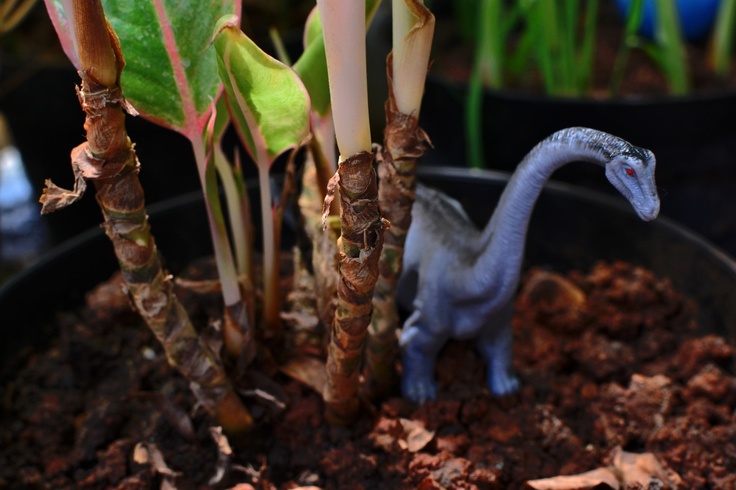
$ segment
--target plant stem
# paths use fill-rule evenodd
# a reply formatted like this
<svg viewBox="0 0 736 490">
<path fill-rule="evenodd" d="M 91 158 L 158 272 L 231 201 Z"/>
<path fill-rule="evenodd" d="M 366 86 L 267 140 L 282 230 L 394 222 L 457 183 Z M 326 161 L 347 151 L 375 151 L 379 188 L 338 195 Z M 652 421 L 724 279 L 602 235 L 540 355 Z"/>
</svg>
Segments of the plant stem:
<svg viewBox="0 0 736 490">
<path fill-rule="evenodd" d="M 368 102 L 365 39 L 365 10 L 356 8 L 355 3 L 342 0 L 321 0 L 317 2 L 322 21 L 328 70 L 329 83 L 337 143 L 343 161 L 351 156 L 371 149 L 371 137 L 368 122 Z"/>
<path fill-rule="evenodd" d="M 686 94 L 689 87 L 686 53 L 677 12 L 674 0 L 656 0 L 656 7 L 657 13 L 655 25 L 655 35 L 657 47 L 655 58 L 659 63 L 663 70 L 667 79 L 671 94 Z"/>
<path fill-rule="evenodd" d="M 718 12 L 711 42 L 709 57 L 711 66 L 718 77 L 725 79 L 730 71 L 731 55 L 733 50 L 734 34 L 734 30 L 736 27 L 736 0 L 722 0 Z"/>
<path fill-rule="evenodd" d="M 214 163 L 222 184 L 226 201 L 235 252 L 235 260 L 238 276 L 247 278 L 251 278 L 253 274 L 253 260 L 252 256 L 253 240 L 253 231 L 250 219 L 250 206 L 246 186 L 244 182 L 237 152 L 234 165 L 230 164 L 226 156 L 219 145 L 214 145 L 213 154 Z"/>
<path fill-rule="evenodd" d="M 360 370 L 363 359 L 365 339 L 371 316 L 373 291 L 378 275 L 378 262 L 382 247 L 384 226 L 378 207 L 378 193 L 370 135 L 365 57 L 365 10 L 343 0 L 318 0 L 319 13 L 322 21 L 336 138 L 341 156 L 336 175 L 331 179 L 323 213 L 327 209 L 339 187 L 341 235 L 337 243 L 339 254 L 339 278 L 337 290 L 337 305 L 328 349 L 327 378 L 324 394 L 327 421 L 339 424 L 348 423 L 357 416 L 359 405 L 357 395 Z"/>
<path fill-rule="evenodd" d="M 387 123 L 384 133 L 384 144 L 378 169 L 380 182 L 379 191 L 379 206 L 384 217 L 391 225 L 384 235 L 384 244 L 379 263 L 379 274 L 373 298 L 373 311 L 368 344 L 366 352 L 366 377 L 369 393 L 377 399 L 388 394 L 393 385 L 395 365 L 398 349 L 396 333 L 400 327 L 399 315 L 396 305 L 396 288 L 403 266 L 404 245 L 411 220 L 411 210 L 415 199 L 417 159 L 423 155 L 425 142 L 429 139 L 418 124 L 418 120 L 414 115 L 401 113 L 397 108 L 393 89 L 390 58 L 389 54 L 388 72 L 389 96 L 386 106 Z"/>
<path fill-rule="evenodd" d="M 337 242 L 339 257 L 339 279 L 337 289 L 337 305 L 328 348 L 327 379 L 324 395 L 327 410 L 326 417 L 331 423 L 340 424 L 350 423 L 357 416 L 359 405 L 357 396 L 359 376 L 364 354 L 366 333 L 371 319 L 374 288 L 378 275 L 378 263 L 382 248 L 384 225 L 381 219 L 377 199 L 378 193 L 376 176 L 373 169 L 374 153 L 360 152 L 340 163 L 336 176 L 331 182 L 328 200 L 339 186 L 341 234 Z"/>
<path fill-rule="evenodd" d="M 411 221 L 411 211 L 415 199 L 417 159 L 424 154 L 424 144 L 428 137 L 418 124 L 418 114 L 422 98 L 413 99 L 412 105 L 400 105 L 397 94 L 403 92 L 422 93 L 427 70 L 429 50 L 431 46 L 434 28 L 434 15 L 418 0 L 394 0 L 394 4 L 412 12 L 413 22 L 402 31 L 394 28 L 394 49 L 387 59 L 387 76 L 389 96 L 386 106 L 386 127 L 384 131 L 384 143 L 378 168 L 380 183 L 378 192 L 379 206 L 383 215 L 391 224 L 384 234 L 384 243 L 379 262 L 379 274 L 373 297 L 373 310 L 366 353 L 366 384 L 371 397 L 380 398 L 387 395 L 393 386 L 395 365 L 398 352 L 397 334 L 400 324 L 396 301 L 396 288 L 403 266 L 404 243 Z M 412 64 L 394 61 L 397 55 L 414 60 Z M 394 77 L 394 70 L 415 71 L 399 77 Z"/>
<path fill-rule="evenodd" d="M 254 357 L 255 347 L 253 337 L 252 327 L 248 324 L 248 317 L 238 282 L 237 271 L 227 233 L 224 216 L 221 205 L 217 180 L 216 165 L 206 153 L 203 136 L 189 135 L 198 169 L 203 193 L 218 274 L 223 294 L 224 306 L 223 336 L 226 350 L 230 356 L 236 359 L 244 354 L 248 361 Z"/>
<path fill-rule="evenodd" d="M 611 93 L 618 94 L 624 76 L 629 53 L 630 49 L 637 47 L 639 43 L 637 35 L 643 16 L 644 0 L 632 0 L 627 15 L 623 41 L 618 50 L 609 86 Z"/>
<path fill-rule="evenodd" d="M 263 309 L 262 322 L 264 326 L 264 334 L 271 336 L 278 336 L 280 328 L 280 313 L 278 279 L 278 262 L 279 258 L 274 225 L 274 217 L 268 167 L 259 164 L 258 169 L 263 240 Z"/>
<path fill-rule="evenodd" d="M 483 148 L 482 133 L 483 123 L 482 119 L 483 91 L 484 86 L 494 89 L 502 88 L 503 82 L 503 41 L 505 34 L 500 22 L 503 7 L 499 0 L 482 0 L 477 17 L 476 34 L 477 44 L 472 71 L 470 77 L 468 92 L 465 103 L 465 118 L 469 163 L 472 168 L 482 168 L 486 166 Z"/>
<path fill-rule="evenodd" d="M 596 32 L 598 23 L 598 0 L 588 0 L 586 3 L 586 15 L 581 46 L 576 62 L 577 69 L 576 72 L 577 93 L 586 93 L 592 85 L 593 81 L 593 73 L 594 69 Z"/>
<path fill-rule="evenodd" d="M 99 0 L 74 0 L 74 20 L 81 63 L 82 84 L 78 91 L 80 103 L 86 114 L 87 141 L 72 151 L 72 164 L 75 171 L 75 191 L 66 191 L 55 186 L 49 180 L 42 199 L 44 214 L 76 201 L 84 191 L 86 179 L 92 180 L 97 188 L 96 197 L 103 214 L 105 231 L 113 244 L 129 296 L 139 312 L 164 347 L 169 363 L 191 381 L 193 390 L 202 404 L 226 429 L 235 431 L 246 429 L 252 424 L 252 419 L 232 387 L 220 362 L 200 339 L 186 312 L 174 294 L 171 278 L 162 268 L 145 209 L 143 190 L 138 179 L 138 161 L 125 129 L 123 109 L 126 105 L 119 86 L 119 79 L 124 63 L 116 36 L 107 23 Z"/>
</svg>

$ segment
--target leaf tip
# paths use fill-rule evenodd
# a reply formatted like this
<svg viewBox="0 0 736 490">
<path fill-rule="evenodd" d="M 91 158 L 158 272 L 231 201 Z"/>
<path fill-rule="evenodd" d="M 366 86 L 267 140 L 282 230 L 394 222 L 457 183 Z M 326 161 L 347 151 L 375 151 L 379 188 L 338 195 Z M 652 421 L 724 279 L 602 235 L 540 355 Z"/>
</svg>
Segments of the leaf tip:
<svg viewBox="0 0 736 490">
<path fill-rule="evenodd" d="M 215 42 L 215 40 L 224 30 L 229 29 L 240 29 L 240 19 L 237 15 L 233 14 L 229 14 L 223 16 L 217 21 L 211 41 L 211 44 Z"/>
</svg>

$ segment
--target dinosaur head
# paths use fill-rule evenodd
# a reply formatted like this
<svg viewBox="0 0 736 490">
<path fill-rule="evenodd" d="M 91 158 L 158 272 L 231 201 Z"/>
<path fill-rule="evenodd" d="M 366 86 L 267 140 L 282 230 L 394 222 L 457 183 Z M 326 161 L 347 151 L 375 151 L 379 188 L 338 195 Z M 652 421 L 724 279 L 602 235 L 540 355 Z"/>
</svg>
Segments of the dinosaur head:
<svg viewBox="0 0 736 490">
<path fill-rule="evenodd" d="M 655 182 L 655 157 L 651 151 L 632 146 L 628 146 L 624 151 L 612 155 L 606 166 L 606 176 L 613 186 L 617 188 L 622 195 L 626 197 L 642 220 L 649 221 L 657 217 L 660 209 L 660 202 Z"/>
</svg>

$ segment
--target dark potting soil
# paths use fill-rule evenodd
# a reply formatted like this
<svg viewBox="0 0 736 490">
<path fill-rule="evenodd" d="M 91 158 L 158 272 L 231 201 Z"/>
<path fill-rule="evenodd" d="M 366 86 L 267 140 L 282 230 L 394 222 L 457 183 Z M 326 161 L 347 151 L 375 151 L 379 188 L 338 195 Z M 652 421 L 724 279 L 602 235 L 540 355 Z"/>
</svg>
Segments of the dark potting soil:
<svg viewBox="0 0 736 490">
<path fill-rule="evenodd" d="M 229 438 L 232 454 L 218 447 L 214 422 L 198 408 L 185 380 L 168 367 L 155 340 L 131 309 L 116 280 L 97 287 L 82 310 L 59 315 L 59 337 L 47 351 L 25 354 L 11 382 L 3 387 L 3 414 L 0 423 L 0 487 L 15 489 L 95 489 L 202 488 L 275 489 L 312 488 L 343 489 L 445 488 L 464 489 L 522 488 L 527 480 L 589 471 L 610 464 L 615 447 L 634 453 L 652 452 L 668 470 L 680 476 L 682 489 L 736 489 L 736 378 L 733 373 L 734 349 L 725 338 L 703 333 L 695 322 L 695 306 L 674 289 L 668 280 L 655 277 L 651 272 L 624 263 L 598 264 L 589 273 L 573 272 L 564 277 L 535 269 L 525 275 L 514 318 L 515 368 L 524 386 L 518 395 L 502 399 L 492 397 L 485 388 L 483 364 L 469 343 L 450 342 L 439 360 L 440 398 L 419 408 L 395 396 L 372 408 L 351 428 L 331 428 L 323 423 L 321 397 L 308 387 L 277 374 L 287 406 L 279 412 L 253 408 L 259 426 L 246 436 Z"/>
</svg>

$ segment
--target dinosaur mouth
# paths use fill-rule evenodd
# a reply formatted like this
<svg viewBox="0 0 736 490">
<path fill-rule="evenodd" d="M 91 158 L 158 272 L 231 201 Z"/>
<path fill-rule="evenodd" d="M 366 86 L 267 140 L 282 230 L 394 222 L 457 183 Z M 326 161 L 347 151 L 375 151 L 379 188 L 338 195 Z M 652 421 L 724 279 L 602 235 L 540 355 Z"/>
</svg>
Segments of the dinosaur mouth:
<svg viewBox="0 0 736 490">
<path fill-rule="evenodd" d="M 658 200 L 656 202 L 652 202 L 645 206 L 640 206 L 634 209 L 641 220 L 648 221 L 654 220 L 658 216 L 660 209 L 660 204 Z"/>
</svg>

